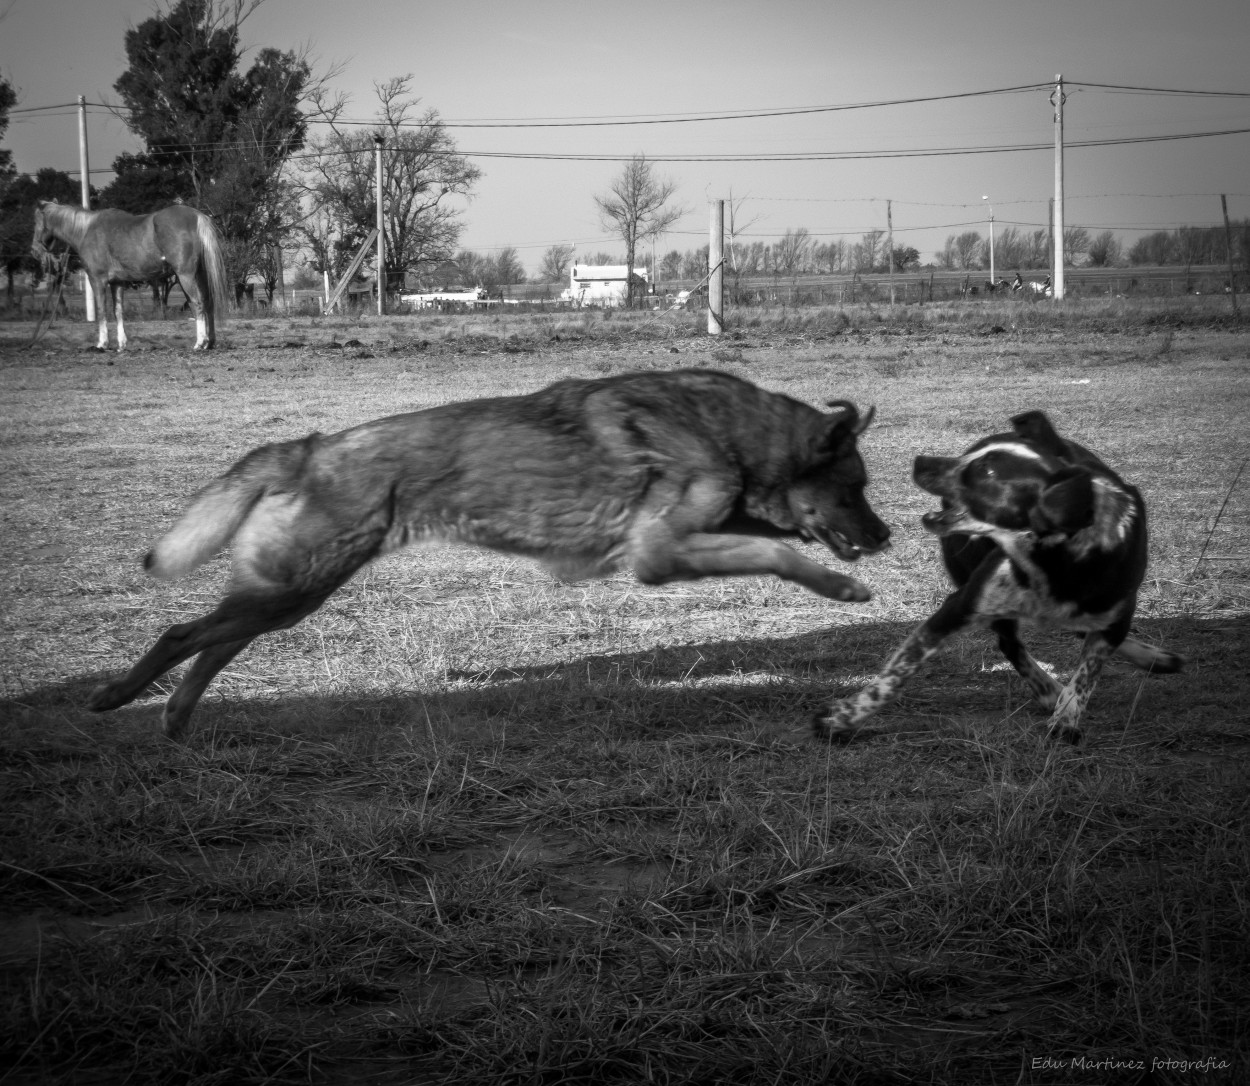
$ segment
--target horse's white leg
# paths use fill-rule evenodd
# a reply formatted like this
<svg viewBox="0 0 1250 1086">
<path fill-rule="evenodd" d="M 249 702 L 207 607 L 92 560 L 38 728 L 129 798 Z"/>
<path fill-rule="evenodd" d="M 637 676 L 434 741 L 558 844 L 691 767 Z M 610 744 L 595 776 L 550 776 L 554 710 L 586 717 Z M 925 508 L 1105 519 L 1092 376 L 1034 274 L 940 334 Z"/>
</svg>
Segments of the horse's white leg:
<svg viewBox="0 0 1250 1086">
<path fill-rule="evenodd" d="M 196 341 L 194 347 L 195 350 L 207 349 L 208 344 L 207 321 L 203 308 L 201 306 L 197 311 L 195 316 L 196 324 Z"/>
<path fill-rule="evenodd" d="M 125 349 L 127 341 L 124 325 L 124 287 L 118 285 L 115 289 L 115 314 L 117 338 L 117 349 L 119 353 Z"/>
<path fill-rule="evenodd" d="M 111 288 L 105 283 L 92 280 L 91 285 L 95 301 L 97 317 L 97 339 L 96 350 L 103 351 L 108 348 L 108 331 L 107 320 L 108 310 L 111 300 Z"/>
</svg>

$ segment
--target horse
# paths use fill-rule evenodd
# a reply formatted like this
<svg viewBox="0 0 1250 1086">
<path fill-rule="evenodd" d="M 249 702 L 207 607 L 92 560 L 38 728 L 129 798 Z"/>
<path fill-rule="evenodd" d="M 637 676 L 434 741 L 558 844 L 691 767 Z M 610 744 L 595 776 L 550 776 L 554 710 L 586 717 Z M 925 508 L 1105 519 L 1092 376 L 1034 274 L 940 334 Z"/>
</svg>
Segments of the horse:
<svg viewBox="0 0 1250 1086">
<path fill-rule="evenodd" d="M 1036 295 L 1041 295 L 1049 298 L 1052 294 L 1051 276 L 1047 275 L 1043 281 L 1030 280 L 1025 284 L 1030 291 Z"/>
<path fill-rule="evenodd" d="M 108 349 L 107 315 L 112 310 L 117 328 L 117 348 L 120 353 L 127 344 L 121 302 L 127 282 L 149 282 L 175 274 L 193 306 L 196 323 L 196 351 L 215 346 L 216 318 L 224 319 L 228 293 L 222 239 L 210 216 L 180 203 L 146 215 L 134 215 L 117 209 L 87 210 L 42 200 L 36 206 L 32 251 L 39 260 L 49 259 L 48 244 L 54 237 L 74 248 L 85 268 L 99 308 L 97 350 Z"/>
</svg>

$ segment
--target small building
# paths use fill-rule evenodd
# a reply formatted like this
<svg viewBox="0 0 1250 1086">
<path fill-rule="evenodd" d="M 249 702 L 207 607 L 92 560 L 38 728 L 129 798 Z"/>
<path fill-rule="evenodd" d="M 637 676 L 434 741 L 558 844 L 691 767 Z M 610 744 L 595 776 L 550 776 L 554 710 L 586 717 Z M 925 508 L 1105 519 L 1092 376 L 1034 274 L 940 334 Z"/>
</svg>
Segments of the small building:
<svg viewBox="0 0 1250 1086">
<path fill-rule="evenodd" d="M 627 293 L 627 265 L 591 265 L 572 263 L 570 270 L 570 283 L 568 288 L 561 293 L 560 299 L 578 306 L 616 307 L 625 304 Z M 633 274 L 636 294 L 646 294 L 648 276 L 646 269 L 634 267 Z"/>
</svg>

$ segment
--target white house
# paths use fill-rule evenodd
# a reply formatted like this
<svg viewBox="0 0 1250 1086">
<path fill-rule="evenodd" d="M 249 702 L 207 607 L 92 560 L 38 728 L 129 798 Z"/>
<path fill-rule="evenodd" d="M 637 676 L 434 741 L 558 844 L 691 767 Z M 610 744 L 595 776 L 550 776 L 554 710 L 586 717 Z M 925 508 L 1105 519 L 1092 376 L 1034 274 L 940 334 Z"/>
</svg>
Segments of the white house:
<svg viewBox="0 0 1250 1086">
<path fill-rule="evenodd" d="M 623 305 L 627 295 L 627 265 L 612 265 L 600 266 L 572 263 L 570 270 L 570 285 L 560 296 L 561 300 L 571 302 L 577 306 L 594 306 L 613 307 Z M 648 274 L 646 269 L 634 267 L 635 284 L 645 292 Z"/>
</svg>

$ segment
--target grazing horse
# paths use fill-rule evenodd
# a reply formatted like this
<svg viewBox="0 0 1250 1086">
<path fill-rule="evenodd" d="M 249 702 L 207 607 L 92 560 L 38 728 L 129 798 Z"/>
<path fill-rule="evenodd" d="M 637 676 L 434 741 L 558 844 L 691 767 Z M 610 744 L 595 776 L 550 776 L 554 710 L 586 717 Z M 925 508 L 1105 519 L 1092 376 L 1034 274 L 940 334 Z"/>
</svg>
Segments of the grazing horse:
<svg viewBox="0 0 1250 1086">
<path fill-rule="evenodd" d="M 43 200 L 36 205 L 33 254 L 42 260 L 48 256 L 48 242 L 55 237 L 74 248 L 84 266 L 99 308 L 97 350 L 108 348 L 107 314 L 113 311 L 117 329 L 118 352 L 127 346 L 121 302 L 127 282 L 151 282 L 174 273 L 191 301 L 196 321 L 196 349 L 208 349 L 215 345 L 215 325 L 218 315 L 224 320 L 228 291 L 221 238 L 210 216 L 180 203 L 146 215 L 134 215 L 117 209 L 87 210 Z"/>
</svg>

